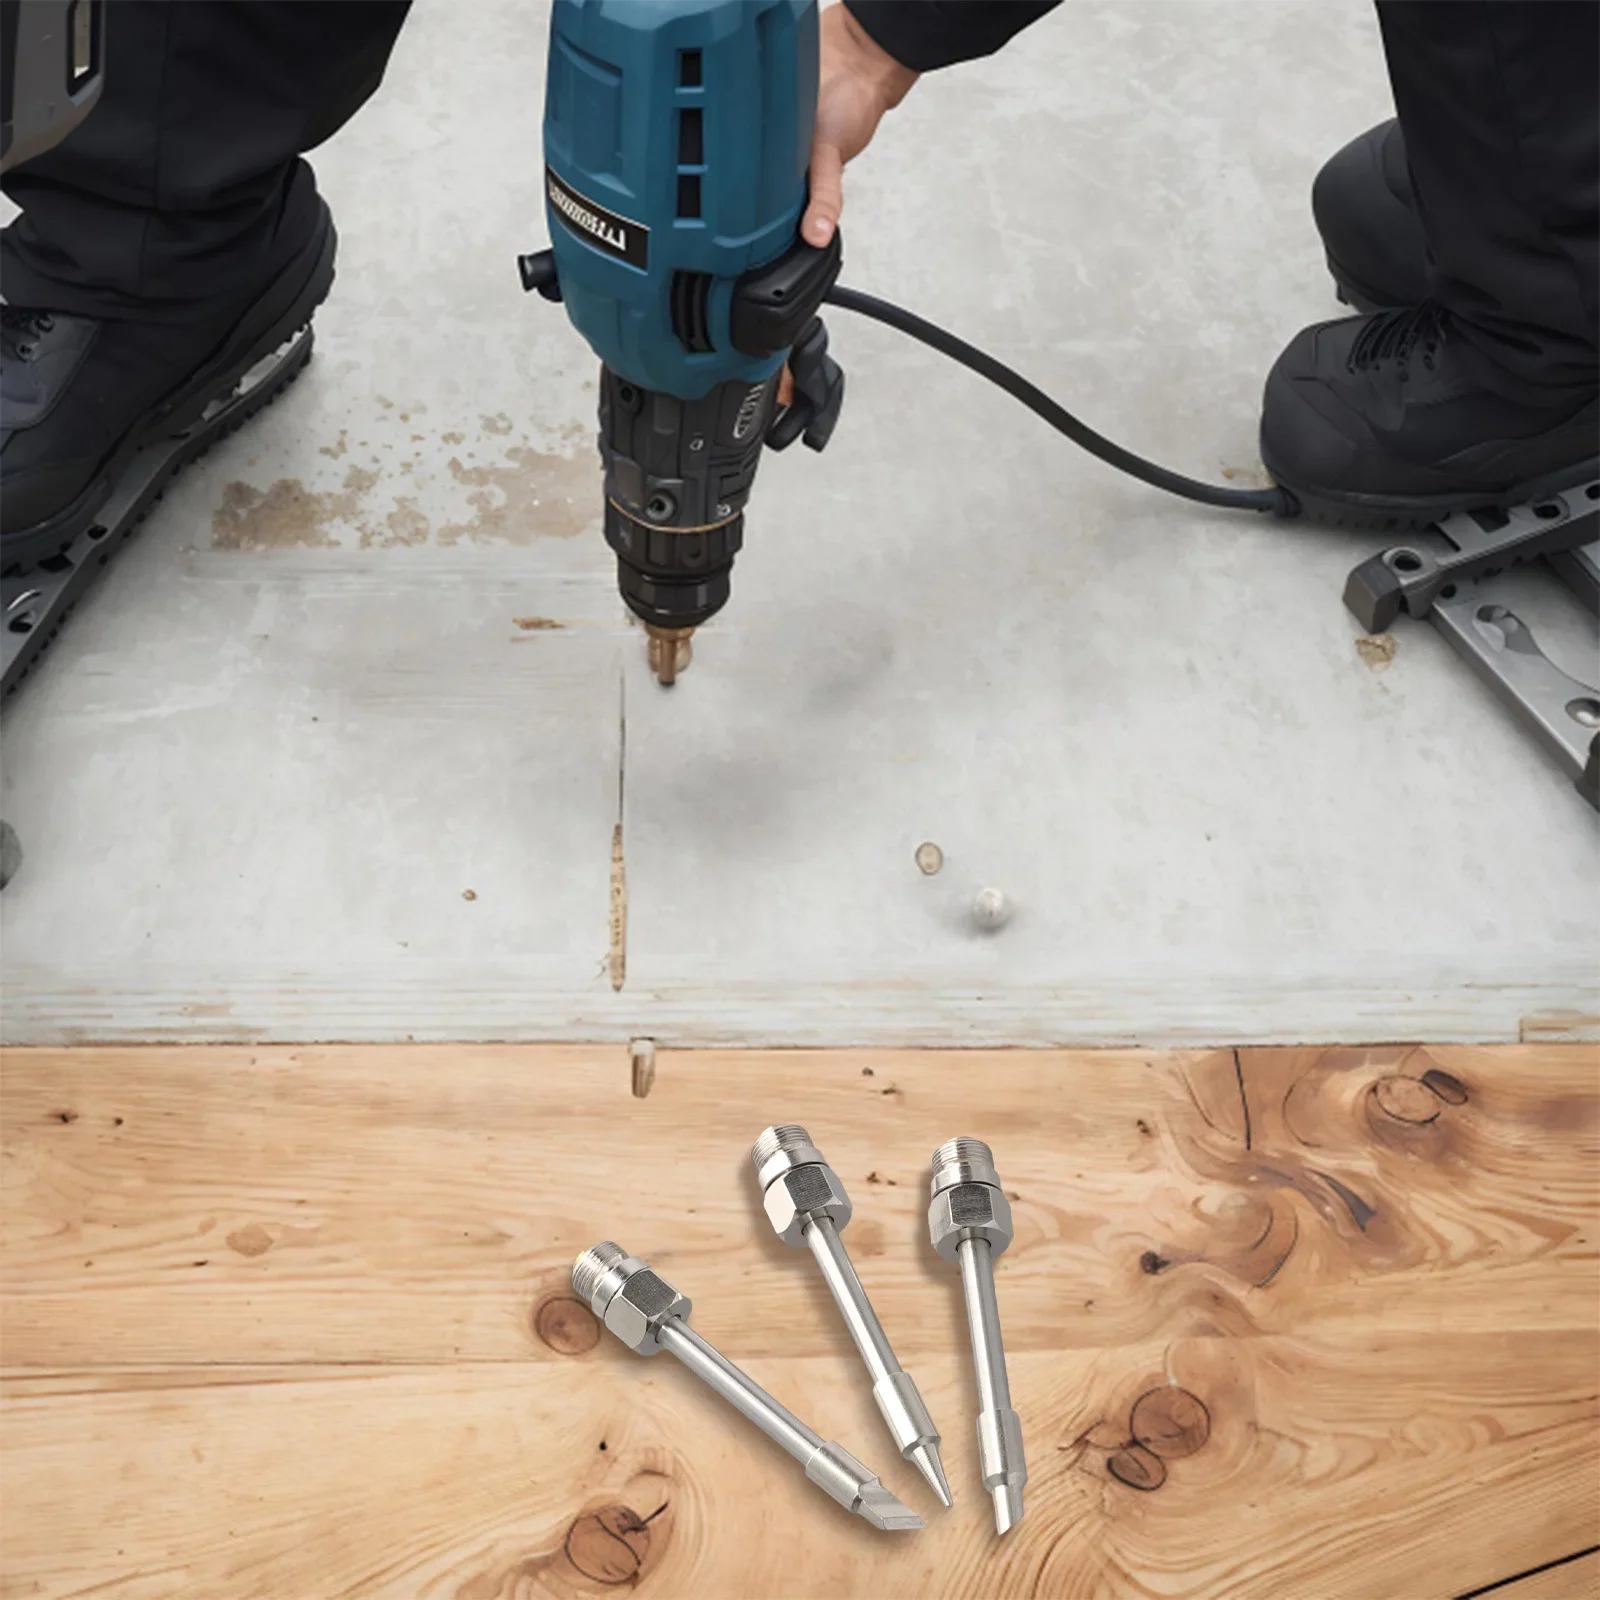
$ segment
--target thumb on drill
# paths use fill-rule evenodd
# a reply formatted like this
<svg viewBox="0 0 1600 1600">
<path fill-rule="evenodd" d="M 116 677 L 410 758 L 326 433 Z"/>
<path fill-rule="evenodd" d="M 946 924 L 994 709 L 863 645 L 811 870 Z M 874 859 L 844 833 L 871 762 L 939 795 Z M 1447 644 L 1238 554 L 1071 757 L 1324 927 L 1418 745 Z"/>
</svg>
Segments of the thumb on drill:
<svg viewBox="0 0 1600 1600">
<path fill-rule="evenodd" d="M 842 185 L 843 163 L 842 153 L 837 145 L 819 140 L 813 144 L 809 170 L 810 198 L 802 223 L 802 236 L 809 245 L 819 248 L 826 246 L 832 238 L 842 213 L 843 201 Z"/>
</svg>

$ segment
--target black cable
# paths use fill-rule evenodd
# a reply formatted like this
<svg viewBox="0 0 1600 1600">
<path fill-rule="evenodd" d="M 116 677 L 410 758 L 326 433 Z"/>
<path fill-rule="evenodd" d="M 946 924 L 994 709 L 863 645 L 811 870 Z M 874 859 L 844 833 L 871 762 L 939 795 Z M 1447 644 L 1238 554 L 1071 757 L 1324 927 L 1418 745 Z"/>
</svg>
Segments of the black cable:
<svg viewBox="0 0 1600 1600">
<path fill-rule="evenodd" d="M 1207 484 L 1175 473 L 1136 455 L 1095 432 L 1013 369 L 926 319 L 872 295 L 836 284 L 825 296 L 826 301 L 902 331 L 997 385 L 1074 443 L 1112 467 L 1154 487 L 1195 502 L 1232 509 L 1244 509 L 1286 517 L 1298 516 L 1299 504 L 1286 489 L 1238 490 Z"/>
</svg>

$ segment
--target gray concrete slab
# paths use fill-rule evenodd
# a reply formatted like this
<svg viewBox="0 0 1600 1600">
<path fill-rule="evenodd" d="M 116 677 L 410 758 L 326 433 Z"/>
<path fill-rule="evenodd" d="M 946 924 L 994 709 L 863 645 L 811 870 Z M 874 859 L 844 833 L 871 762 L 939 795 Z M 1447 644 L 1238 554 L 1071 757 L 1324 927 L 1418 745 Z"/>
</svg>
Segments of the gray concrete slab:
<svg viewBox="0 0 1600 1600">
<path fill-rule="evenodd" d="M 417 7 L 380 97 L 314 160 L 342 228 L 341 272 L 308 374 L 272 411 L 185 477 L 5 716 L 3 804 L 29 855 L 0 904 L 8 1039 L 659 1038 L 672 1042 L 919 1043 L 1501 1038 L 1567 1029 L 1600 1011 L 1595 818 L 1427 627 L 1399 624 L 1390 662 L 1369 666 L 1339 597 L 1345 572 L 1380 542 L 1194 509 L 1110 474 L 978 381 L 883 329 L 831 314 L 850 397 L 829 452 L 767 458 L 732 601 L 675 691 L 657 689 L 613 591 L 592 449 L 593 361 L 559 313 L 519 294 L 512 258 L 543 240 L 538 175 L 544 8 L 510 0 L 470 8 Z M 1375 23 L 1365 3 L 1156 3 L 1066 6 L 996 59 L 926 78 L 848 178 L 847 281 L 914 306 L 1013 363 L 1117 440 L 1195 476 L 1256 481 L 1255 414 L 1266 366 L 1298 326 L 1336 313 L 1306 198 L 1321 159 L 1390 109 Z M 1593 671 L 1593 629 L 1534 573 L 1526 600 L 1572 671 Z M 625 814 L 627 981 L 610 985 L 611 848 L 620 786 Z M 1007 895 L 1006 925 L 976 928 L 970 898 L 987 885 Z M 936 842 L 944 868 L 926 877 L 913 853 Z"/>
</svg>

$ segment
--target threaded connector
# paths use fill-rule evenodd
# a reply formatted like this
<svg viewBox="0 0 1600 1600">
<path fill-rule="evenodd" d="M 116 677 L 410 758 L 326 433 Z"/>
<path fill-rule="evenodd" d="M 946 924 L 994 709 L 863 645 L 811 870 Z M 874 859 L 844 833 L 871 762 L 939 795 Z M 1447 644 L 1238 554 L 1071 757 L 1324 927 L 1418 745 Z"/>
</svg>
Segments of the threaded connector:
<svg viewBox="0 0 1600 1600">
<path fill-rule="evenodd" d="M 614 1242 L 602 1241 L 580 1253 L 574 1262 L 571 1277 L 574 1293 L 593 1309 L 595 1295 L 607 1273 L 627 1259 L 627 1252 Z"/>
<path fill-rule="evenodd" d="M 797 1125 L 775 1125 L 764 1129 L 751 1148 L 751 1160 L 756 1170 L 760 1186 L 765 1190 L 783 1173 L 808 1165 L 826 1165 L 824 1158 L 805 1128 Z"/>
<path fill-rule="evenodd" d="M 575 1260 L 571 1276 L 573 1288 L 604 1326 L 637 1354 L 654 1355 L 662 1348 L 660 1337 L 663 1327 L 672 1319 L 689 1320 L 692 1303 L 648 1265 L 613 1242 L 604 1240 L 581 1253 Z"/>
<path fill-rule="evenodd" d="M 814 1148 L 806 1129 L 798 1125 L 775 1125 L 767 1128 L 759 1135 L 751 1149 L 751 1160 L 758 1170 L 777 1153 L 796 1151 L 803 1148 Z"/>
<path fill-rule="evenodd" d="M 957 1136 L 948 1140 L 935 1151 L 931 1162 L 936 1172 L 941 1166 L 954 1162 L 983 1162 L 993 1166 L 992 1150 L 985 1142 L 969 1136 Z"/>
<path fill-rule="evenodd" d="M 934 1152 L 931 1163 L 931 1192 L 935 1197 L 944 1190 L 960 1184 L 977 1182 L 999 1188 L 999 1181 L 990 1147 L 979 1139 L 968 1136 L 957 1136 L 945 1142 Z"/>
</svg>

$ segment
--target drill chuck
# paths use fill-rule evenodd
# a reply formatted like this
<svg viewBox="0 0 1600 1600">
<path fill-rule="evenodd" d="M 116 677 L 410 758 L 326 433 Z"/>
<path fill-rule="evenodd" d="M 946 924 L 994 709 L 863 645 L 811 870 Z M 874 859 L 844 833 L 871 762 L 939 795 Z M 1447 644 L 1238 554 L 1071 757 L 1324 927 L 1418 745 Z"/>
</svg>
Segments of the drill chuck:
<svg viewBox="0 0 1600 1600">
<path fill-rule="evenodd" d="M 742 512 L 709 527 L 688 530 L 658 526 L 638 520 L 608 496 L 603 524 L 606 541 L 618 558 L 618 589 L 629 610 L 649 627 L 665 630 L 698 628 L 722 609 L 730 596 L 732 566 L 743 539 L 744 517 Z"/>
</svg>

